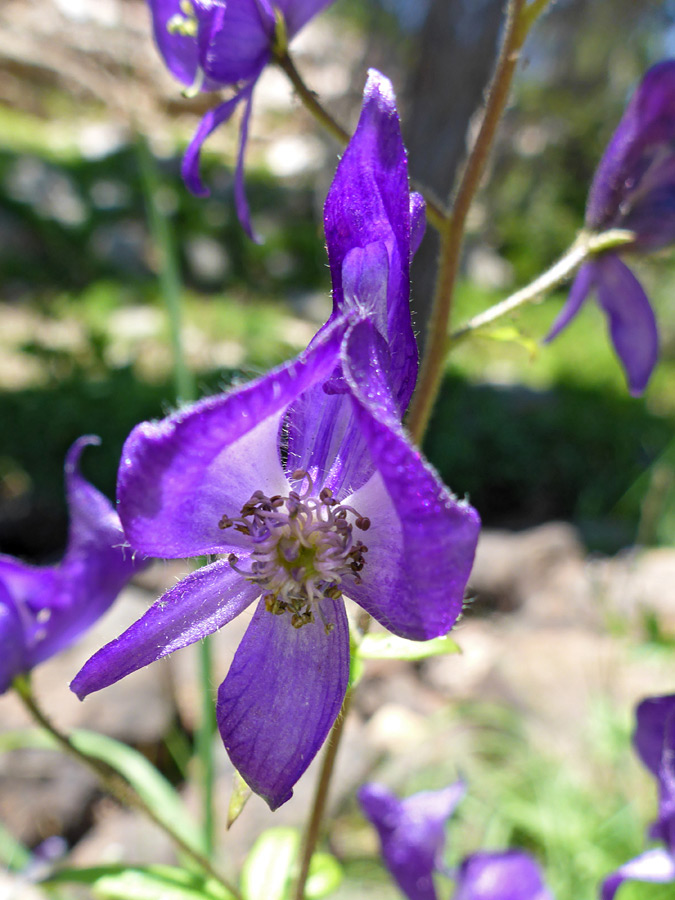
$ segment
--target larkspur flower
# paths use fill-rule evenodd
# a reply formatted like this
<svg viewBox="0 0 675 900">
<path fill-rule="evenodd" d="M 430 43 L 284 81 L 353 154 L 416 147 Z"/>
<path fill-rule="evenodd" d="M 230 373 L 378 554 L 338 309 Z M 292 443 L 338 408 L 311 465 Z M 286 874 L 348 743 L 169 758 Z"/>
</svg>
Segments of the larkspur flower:
<svg viewBox="0 0 675 900">
<path fill-rule="evenodd" d="M 385 787 L 376 783 L 365 784 L 359 789 L 358 796 L 363 812 L 375 827 L 379 835 L 383 861 L 407 900 L 439 900 L 433 877 L 436 871 L 454 878 L 457 886 L 452 900 L 551 900 L 551 896 L 544 884 L 538 866 L 528 854 L 517 850 L 476 853 L 464 858 L 455 873 L 445 866 L 442 857 L 445 841 L 445 825 L 466 792 L 463 783 L 458 782 L 442 790 L 421 792 L 401 800 Z"/>
<path fill-rule="evenodd" d="M 650 827 L 649 836 L 663 843 L 664 847 L 651 849 L 625 864 L 605 879 L 602 888 L 602 900 L 613 900 L 618 889 L 624 881 L 663 883 L 675 882 L 675 694 L 644 699 L 636 709 L 637 726 L 634 736 L 634 746 L 641 760 L 657 781 L 659 797 L 659 809 L 657 821 Z"/>
<path fill-rule="evenodd" d="M 243 169 L 254 87 L 263 70 L 272 58 L 276 24 L 275 12 L 282 16 L 289 41 L 315 15 L 331 4 L 334 0 L 275 0 L 274 5 L 268 0 L 149 0 L 156 44 L 169 70 L 179 81 L 192 90 L 209 91 L 230 87 L 234 89 L 233 95 L 206 113 L 190 143 L 183 160 L 182 172 L 185 183 L 193 193 L 204 196 L 209 194 L 199 174 L 201 148 L 208 136 L 220 125 L 229 120 L 240 103 L 245 103 L 241 127 L 235 178 L 235 204 L 240 221 L 250 236 L 254 238 L 244 187 Z"/>
<path fill-rule="evenodd" d="M 370 72 L 357 131 L 340 164 L 326 207 L 326 235 L 336 283 L 332 318 L 299 357 L 240 389 L 204 400 L 157 423 L 143 423 L 132 432 L 124 448 L 118 483 L 119 510 L 129 542 L 143 552 L 171 558 L 219 554 L 222 558 L 196 571 L 166 593 L 137 623 L 95 655 L 75 678 L 71 688 L 81 697 L 217 630 L 257 601 L 253 617 L 218 693 L 218 727 L 231 760 L 250 786 L 274 808 L 285 802 L 324 740 L 341 707 L 348 682 L 349 632 L 343 596 L 349 597 L 396 634 L 421 641 L 447 632 L 459 616 L 480 525 L 476 511 L 450 494 L 403 431 L 400 418 L 414 386 L 417 359 L 408 315 L 409 259 L 419 224 L 419 203 L 409 196 L 404 148 L 390 84 L 378 73 Z"/>
<path fill-rule="evenodd" d="M 629 250 L 641 253 L 657 250 L 675 242 L 675 59 L 656 64 L 646 73 L 628 105 L 598 167 L 589 193 L 585 221 L 587 230 L 597 233 L 612 229 L 624 229 L 635 235 Z M 577 274 L 568 299 L 547 339 L 552 339 L 575 317 L 588 295 L 595 291 L 600 305 L 608 320 L 612 342 L 624 368 L 631 394 L 638 395 L 644 391 L 658 358 L 658 333 L 654 313 L 642 286 L 620 257 L 619 251 L 605 251 L 583 264 Z"/>
<path fill-rule="evenodd" d="M 7 690 L 15 676 L 29 672 L 37 665 L 70 645 L 105 612 L 134 573 L 146 564 L 123 547 L 125 540 L 118 517 L 109 501 L 80 475 L 78 467 L 80 457 L 85 446 L 99 443 L 98 438 L 90 436 L 77 440 L 67 454 L 65 466 L 66 490 L 70 519 L 67 549 L 61 563 L 51 566 L 32 566 L 10 556 L 0 556 L 0 693 Z"/>
</svg>

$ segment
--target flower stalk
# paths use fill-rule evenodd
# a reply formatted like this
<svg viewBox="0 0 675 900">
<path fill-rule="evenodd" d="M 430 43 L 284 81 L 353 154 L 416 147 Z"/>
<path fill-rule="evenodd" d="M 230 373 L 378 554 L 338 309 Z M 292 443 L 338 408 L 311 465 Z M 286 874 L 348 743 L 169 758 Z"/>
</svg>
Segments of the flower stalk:
<svg viewBox="0 0 675 900">
<path fill-rule="evenodd" d="M 203 871 L 216 880 L 237 900 L 242 900 L 241 895 L 236 887 L 228 882 L 214 867 L 210 860 L 187 842 L 148 806 L 134 788 L 106 763 L 91 756 L 79 749 L 68 735 L 56 727 L 40 706 L 32 690 L 29 675 L 16 676 L 12 684 L 17 695 L 36 724 L 49 733 L 65 753 L 82 764 L 94 773 L 107 793 L 124 806 L 141 812 L 163 830 L 179 850 L 191 858 Z"/>
<path fill-rule="evenodd" d="M 414 440 L 419 443 L 424 436 L 441 382 L 447 345 L 447 336 L 456 282 L 459 270 L 465 226 L 470 207 L 483 175 L 499 122 L 507 102 L 511 84 L 522 47 L 534 19 L 523 14 L 527 9 L 525 0 L 509 0 L 503 40 L 478 136 L 466 163 L 452 207 L 452 214 L 447 227 L 441 234 L 441 244 L 438 279 L 428 329 L 427 349 L 422 364 L 416 389 L 408 415 L 408 428 Z"/>
<path fill-rule="evenodd" d="M 563 284 L 587 258 L 616 247 L 630 245 L 634 239 L 634 234 L 617 228 L 598 235 L 582 232 L 564 255 L 548 270 L 540 275 L 529 284 L 473 318 L 449 336 L 448 347 L 480 329 L 527 304 L 538 301 L 545 294 Z"/>
</svg>

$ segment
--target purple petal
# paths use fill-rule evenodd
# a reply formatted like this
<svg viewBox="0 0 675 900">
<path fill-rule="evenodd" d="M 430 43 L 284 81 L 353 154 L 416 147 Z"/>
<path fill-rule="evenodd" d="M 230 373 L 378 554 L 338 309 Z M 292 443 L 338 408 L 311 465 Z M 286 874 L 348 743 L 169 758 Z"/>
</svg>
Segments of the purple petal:
<svg viewBox="0 0 675 900">
<path fill-rule="evenodd" d="M 15 676 L 27 670 L 28 664 L 24 639 L 24 634 L 20 615 L 9 592 L 0 580 L 0 694 L 4 693 L 10 686 Z"/>
<path fill-rule="evenodd" d="M 625 226 L 624 217 L 627 212 L 636 213 L 644 192 L 643 181 L 652 182 L 652 166 L 661 167 L 665 158 L 673 157 L 673 144 L 675 137 L 675 61 L 670 60 L 652 67 L 645 75 L 628 105 L 599 165 L 590 190 L 586 214 L 586 225 L 595 230 Z M 672 220 L 675 210 L 670 208 L 665 219 L 665 228 L 670 233 L 673 228 Z"/>
<path fill-rule="evenodd" d="M 197 196 L 208 196 L 210 192 L 201 179 L 199 170 L 202 145 L 209 135 L 220 125 L 228 120 L 232 115 L 237 105 L 243 100 L 249 100 L 256 81 L 252 81 L 239 91 L 230 99 L 209 110 L 202 119 L 184 155 L 181 168 L 182 177 L 188 189 Z"/>
<path fill-rule="evenodd" d="M 407 163 L 392 86 L 386 78 L 374 70 L 370 70 L 359 123 L 339 165 L 325 204 L 324 215 L 325 229 L 333 287 L 333 316 L 340 314 L 344 307 L 343 264 L 350 251 L 381 241 L 386 247 L 389 259 L 386 298 L 387 339 L 391 348 L 393 385 L 401 407 L 405 409 L 414 388 L 417 368 L 417 349 L 410 318 L 409 299 L 410 290 L 409 271 L 411 252 L 411 218 Z"/>
<path fill-rule="evenodd" d="M 439 868 L 445 839 L 445 824 L 466 792 L 464 785 L 459 782 L 443 790 L 418 793 L 401 801 L 385 787 L 378 784 L 364 784 L 358 792 L 358 798 L 364 813 L 376 828 L 380 839 L 382 854 L 385 864 L 403 892 L 411 900 L 436 900 L 436 893 L 433 882 L 433 872 Z"/>
<path fill-rule="evenodd" d="M 604 254 L 595 260 L 596 282 L 599 303 L 608 317 L 612 342 L 625 370 L 630 392 L 634 396 L 640 395 L 645 389 L 658 357 L 658 333 L 655 317 L 647 296 L 637 279 L 615 254 Z"/>
<path fill-rule="evenodd" d="M 493 853 L 487 852 L 473 854 L 465 858 L 460 866 L 457 878 L 457 886 L 453 900 L 552 900 L 552 895 L 543 882 L 539 868 L 535 861 L 525 852 L 514 850 Z"/>
<path fill-rule="evenodd" d="M 323 340 L 297 358 L 238 390 L 206 399 L 157 423 L 143 423 L 134 429 L 124 446 L 118 479 L 119 513 L 131 545 L 150 555 L 178 558 L 227 551 L 236 541 L 235 529 L 220 530 L 218 523 L 224 514 L 235 518 L 255 490 L 264 490 L 268 496 L 287 493 L 288 485 L 279 458 L 279 431 L 285 410 L 302 392 L 327 379 L 333 371 L 344 326 L 340 325 L 325 333 Z"/>
<path fill-rule="evenodd" d="M 675 694 L 647 698 L 636 707 L 636 730 L 633 737 L 634 748 L 644 764 L 654 776 L 658 776 L 661 767 L 666 733 L 666 724 L 668 720 L 675 717 Z"/>
<path fill-rule="evenodd" d="M 170 32 L 167 26 L 170 20 L 177 15 L 181 15 L 180 0 L 149 0 L 153 23 L 154 35 L 157 46 L 168 68 L 174 76 L 185 85 L 190 86 L 195 82 L 199 65 L 197 41 L 194 37 L 190 37 Z"/>
<path fill-rule="evenodd" d="M 80 699 L 114 683 L 129 674 L 175 651 L 204 638 L 232 620 L 260 595 L 260 587 L 250 583 L 232 568 L 227 560 L 220 560 L 189 575 L 155 602 L 145 614 L 119 637 L 105 646 L 89 659 L 71 683 L 71 689 Z"/>
<path fill-rule="evenodd" d="M 364 248 L 356 247 L 349 251 L 344 258 L 342 269 L 342 284 L 345 307 L 356 309 L 371 320 L 386 341 L 387 335 L 387 290 L 389 271 L 389 256 L 386 244 L 380 240 L 368 244 Z"/>
<path fill-rule="evenodd" d="M 273 811 L 291 797 L 294 786 L 322 745 L 341 708 L 348 681 L 349 657 L 349 631 L 343 602 L 325 599 L 320 602 L 323 616 L 332 627 L 329 632 L 318 615 L 314 622 L 297 629 L 292 627 L 286 615 L 276 616 L 268 612 L 262 600 L 234 657 L 229 673 L 219 689 L 217 711 L 219 728 L 225 746 L 234 765 L 252 789 L 266 800 Z"/>
<path fill-rule="evenodd" d="M 376 474 L 350 498 L 349 503 L 370 520 L 370 528 L 364 538 L 368 550 L 360 584 L 345 586 L 346 592 L 391 631 L 407 638 L 423 640 L 447 633 L 461 612 L 466 584 L 471 570 L 481 522 L 475 510 L 452 495 L 405 434 L 396 415 L 393 397 L 388 393 L 377 333 L 369 322 L 361 322 L 350 331 L 343 356 L 345 376 L 354 397 L 355 417 L 376 468 Z"/>
<path fill-rule="evenodd" d="M 143 559 L 134 559 L 132 553 L 127 549 L 119 520 L 109 501 L 80 475 L 78 467 L 79 459 L 85 446 L 100 443 L 97 437 L 83 437 L 74 443 L 67 454 L 65 467 L 67 500 L 70 517 L 68 546 L 63 560 L 56 566 L 38 567 L 29 565 L 11 557 L 0 557 L 0 581 L 9 592 L 21 618 L 24 638 L 26 666 L 30 669 L 72 643 L 105 612 L 134 573 L 147 564 Z"/>
<path fill-rule="evenodd" d="M 652 849 L 625 864 L 605 879 L 602 885 L 601 900 L 613 900 L 618 889 L 624 881 L 634 881 L 656 883 L 669 883 L 675 881 L 675 858 L 662 849 Z"/>
<path fill-rule="evenodd" d="M 332 4 L 335 0 L 277 0 L 276 5 L 283 14 L 286 24 L 287 32 L 290 39 L 312 18 L 324 9 Z"/>
<path fill-rule="evenodd" d="M 553 340 L 568 324 L 576 316 L 596 281 L 596 270 L 594 262 L 588 262 L 581 266 L 574 280 L 567 300 L 546 338 L 545 343 Z"/>
<path fill-rule="evenodd" d="M 235 206 L 239 220 L 247 235 L 256 243 L 262 243 L 261 238 L 254 232 L 251 222 L 249 209 L 245 191 L 244 174 L 244 161 L 249 129 L 250 118 L 252 110 L 253 95 L 251 91 L 247 99 L 240 127 L 240 137 L 234 183 Z"/>
<path fill-rule="evenodd" d="M 269 4 L 263 0 L 239 0 L 235 3 L 209 0 L 192 0 L 200 23 L 198 38 L 200 63 L 207 77 L 219 85 L 232 85 L 257 78 L 264 65 L 269 61 L 275 25 L 274 14 Z"/>
</svg>

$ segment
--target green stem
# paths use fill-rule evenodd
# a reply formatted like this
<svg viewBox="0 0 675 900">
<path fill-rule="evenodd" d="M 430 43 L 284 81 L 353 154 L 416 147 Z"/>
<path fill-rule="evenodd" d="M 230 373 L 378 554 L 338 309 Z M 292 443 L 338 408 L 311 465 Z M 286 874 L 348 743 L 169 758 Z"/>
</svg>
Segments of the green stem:
<svg viewBox="0 0 675 900">
<path fill-rule="evenodd" d="M 312 857 L 316 848 L 325 809 L 330 784 L 347 714 L 349 710 L 351 699 L 351 690 L 346 695 L 339 715 L 332 728 L 327 741 L 310 817 L 307 822 L 303 838 L 300 859 L 300 866 L 293 894 L 293 900 L 305 900 L 305 889 Z"/>
<path fill-rule="evenodd" d="M 630 232 L 617 229 L 597 235 L 583 232 L 565 254 L 549 269 L 529 284 L 482 313 L 476 316 L 450 335 L 449 340 L 450 344 L 460 340 L 477 330 L 491 324 L 498 319 L 529 303 L 536 301 L 545 294 L 565 282 L 578 266 L 591 256 L 616 247 L 629 245 L 634 239 L 634 235 Z"/>
<path fill-rule="evenodd" d="M 160 290 L 167 314 L 172 352 L 174 380 L 176 399 L 179 404 L 188 402 L 195 399 L 195 389 L 194 380 L 185 360 L 182 336 L 182 284 L 175 242 L 168 217 L 161 209 L 158 202 L 160 183 L 155 160 L 144 138 L 139 136 L 137 143 L 140 170 L 145 197 L 148 220 L 152 239 L 159 257 L 158 273 Z"/>
<path fill-rule="evenodd" d="M 161 292 L 166 310 L 172 351 L 175 395 L 178 405 L 189 402 L 197 398 L 194 379 L 185 359 L 182 337 L 182 284 L 175 242 L 167 217 L 162 212 L 157 203 L 158 190 L 160 185 L 155 161 L 145 141 L 139 137 L 139 157 L 151 233 L 160 256 L 159 275 Z M 196 737 L 196 750 L 199 763 L 202 805 L 202 820 L 205 848 L 209 856 L 213 855 L 215 835 L 214 778 L 213 742 L 216 731 L 215 709 L 212 694 L 212 663 L 209 637 L 199 643 L 199 673 L 201 693 L 203 700 L 202 711 Z"/>
<path fill-rule="evenodd" d="M 480 129 L 460 180 L 448 226 L 441 234 L 439 270 L 431 316 L 428 327 L 427 349 L 422 364 L 416 390 L 409 410 L 407 424 L 414 440 L 419 443 L 424 435 L 441 382 L 447 345 L 447 337 L 455 286 L 459 269 L 465 226 L 471 203 L 480 183 L 500 120 L 507 101 L 513 76 L 522 46 L 527 35 L 527 28 L 523 23 L 522 12 L 526 0 L 509 0 L 503 40 L 488 96 Z"/>
<path fill-rule="evenodd" d="M 212 857 L 215 846 L 215 808 L 214 804 L 215 788 L 215 768 L 213 750 L 214 738 L 217 730 L 216 709 L 212 689 L 212 677 L 213 667 L 211 642 L 208 638 L 200 641 L 198 650 L 199 666 L 199 676 L 202 704 L 200 722 L 195 741 L 195 749 L 200 771 L 200 784 L 202 800 L 204 847 L 207 856 Z"/>
<path fill-rule="evenodd" d="M 188 843 L 148 806 L 139 794 L 113 769 L 102 761 L 88 755 L 77 748 L 68 735 L 56 727 L 40 707 L 32 691 L 29 676 L 16 676 L 13 682 L 13 686 L 18 696 L 34 721 L 51 735 L 64 752 L 85 766 L 96 775 L 105 791 L 124 806 L 140 811 L 165 832 L 180 851 L 184 852 L 205 872 L 220 883 L 237 900 L 243 900 L 237 888 L 229 883 L 214 867 L 210 860 Z"/>
<path fill-rule="evenodd" d="M 340 144 L 345 145 L 350 141 L 350 133 L 341 126 L 319 101 L 316 93 L 308 88 L 297 69 L 287 49 L 281 42 L 274 47 L 274 59 L 290 80 L 298 96 L 306 108 L 322 127 Z M 433 227 L 440 231 L 444 229 L 446 222 L 446 214 L 439 202 L 431 196 L 428 189 L 420 186 L 413 182 L 413 187 L 425 197 L 427 219 Z"/>
</svg>

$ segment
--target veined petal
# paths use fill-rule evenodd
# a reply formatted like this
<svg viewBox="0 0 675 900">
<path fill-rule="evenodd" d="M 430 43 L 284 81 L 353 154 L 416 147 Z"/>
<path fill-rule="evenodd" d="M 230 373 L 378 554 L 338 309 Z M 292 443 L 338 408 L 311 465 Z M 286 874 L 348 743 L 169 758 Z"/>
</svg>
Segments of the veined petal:
<svg viewBox="0 0 675 900">
<path fill-rule="evenodd" d="M 372 783 L 363 785 L 358 792 L 359 802 L 365 815 L 377 829 L 380 840 L 383 859 L 388 869 L 405 895 L 410 900 L 436 900 L 437 896 L 433 881 L 433 873 L 442 863 L 442 852 L 445 841 L 445 824 L 466 792 L 464 783 L 458 782 L 443 790 L 422 792 L 400 800 L 384 786 Z"/>
<path fill-rule="evenodd" d="M 458 872 L 456 889 L 453 900 L 552 900 L 552 895 L 543 882 L 540 870 L 535 861 L 526 852 L 515 850 L 494 853 L 486 852 L 473 854 L 463 860 Z"/>
<path fill-rule="evenodd" d="M 623 213 L 625 209 L 636 209 L 640 201 L 637 196 L 642 190 L 642 179 L 651 177 L 650 171 L 655 162 L 659 166 L 664 158 L 673 155 L 673 143 L 675 139 L 675 61 L 669 60 L 654 66 L 646 73 L 628 105 L 598 167 L 590 190 L 586 213 L 586 224 L 595 231 L 611 227 L 623 227 Z"/>
<path fill-rule="evenodd" d="M 392 86 L 386 78 L 374 70 L 370 70 L 364 93 L 363 107 L 357 128 L 340 162 L 324 207 L 324 223 L 333 287 L 333 316 L 340 314 L 344 306 L 343 265 L 348 252 L 380 241 L 386 246 L 389 259 L 386 299 L 387 340 L 391 349 L 392 384 L 401 408 L 406 408 L 413 390 L 417 371 L 417 349 L 410 318 L 409 299 L 410 290 L 409 269 L 411 250 L 411 218 L 407 163 Z"/>
<path fill-rule="evenodd" d="M 230 547 L 235 539 L 234 529 L 221 530 L 218 524 L 224 514 L 235 518 L 256 489 L 265 491 L 268 496 L 287 493 L 288 486 L 279 457 L 279 431 L 286 407 L 304 391 L 329 378 L 336 364 L 340 339 L 345 325 L 338 323 L 322 340 L 295 359 L 242 388 L 201 401 L 157 423 L 142 423 L 133 430 L 124 447 L 118 478 L 119 515 L 131 545 L 149 555 L 178 558 L 219 552 Z"/>
<path fill-rule="evenodd" d="M 286 24 L 287 32 L 290 39 L 313 17 L 332 4 L 335 0 L 277 0 L 276 5 L 283 14 Z"/>
<path fill-rule="evenodd" d="M 378 346 L 380 338 L 371 324 L 365 321 L 354 326 L 347 336 L 343 353 L 343 368 L 354 399 L 355 415 L 377 472 L 349 499 L 350 504 L 371 521 L 365 539 L 368 549 L 360 584 L 345 586 L 346 592 L 391 631 L 406 638 L 424 640 L 447 633 L 461 612 L 466 584 L 472 567 L 480 526 L 478 514 L 469 504 L 454 497 L 406 436 L 395 413 L 394 399 L 388 391 Z"/>
<path fill-rule="evenodd" d="M 226 560 L 220 560 L 190 574 L 156 601 L 145 614 L 119 637 L 105 646 L 89 659 L 71 683 L 71 688 L 80 699 L 114 683 L 129 674 L 175 651 L 204 638 L 232 620 L 260 595 L 260 589 L 235 572 Z"/>
<path fill-rule="evenodd" d="M 10 686 L 15 676 L 27 670 L 28 664 L 26 655 L 23 629 L 20 615 L 8 590 L 0 580 L 0 694 L 4 693 Z"/>
<path fill-rule="evenodd" d="M 643 288 L 627 266 L 615 254 L 604 254 L 595 260 L 596 282 L 599 303 L 608 317 L 612 342 L 625 370 L 630 392 L 634 396 L 640 395 L 646 387 L 658 357 L 658 331 L 653 311 Z"/>
<path fill-rule="evenodd" d="M 200 25 L 198 38 L 200 63 L 208 78 L 222 85 L 230 85 L 256 78 L 270 57 L 275 24 L 273 12 L 266 0 L 239 0 L 235 3 L 210 0 L 193 0 L 198 17 L 209 16 L 208 28 Z"/>
<path fill-rule="evenodd" d="M 190 191 L 197 196 L 208 196 L 210 192 L 203 182 L 200 175 L 200 156 L 203 143 L 212 132 L 220 125 L 229 120 L 237 106 L 242 100 L 249 100 L 255 83 L 255 80 L 246 85 L 232 97 L 207 112 L 202 119 L 184 155 L 181 167 L 181 171 L 184 182 Z"/>
<path fill-rule="evenodd" d="M 601 896 L 602 900 L 613 900 L 618 889 L 624 881 L 634 881 L 654 883 L 669 883 L 675 881 L 675 858 L 663 849 L 652 849 L 621 866 L 618 870 L 607 877 L 603 882 Z"/>
<path fill-rule="evenodd" d="M 232 762 L 251 788 L 266 800 L 273 811 L 290 798 L 295 784 L 319 750 L 340 710 L 348 682 L 349 656 L 349 631 L 343 602 L 324 599 L 321 603 L 321 612 L 332 628 L 328 629 L 317 615 L 317 620 L 298 629 L 292 627 L 286 615 L 276 616 L 268 612 L 262 600 L 234 657 L 229 673 L 219 689 L 217 711 L 220 733 Z"/>
<path fill-rule="evenodd" d="M 546 338 L 545 343 L 553 340 L 570 322 L 576 316 L 588 295 L 595 285 L 596 279 L 596 271 L 594 262 L 588 262 L 581 266 L 574 280 L 567 300 Z"/>
</svg>

